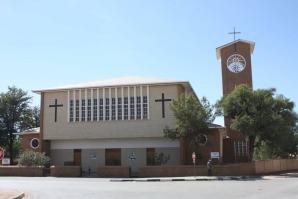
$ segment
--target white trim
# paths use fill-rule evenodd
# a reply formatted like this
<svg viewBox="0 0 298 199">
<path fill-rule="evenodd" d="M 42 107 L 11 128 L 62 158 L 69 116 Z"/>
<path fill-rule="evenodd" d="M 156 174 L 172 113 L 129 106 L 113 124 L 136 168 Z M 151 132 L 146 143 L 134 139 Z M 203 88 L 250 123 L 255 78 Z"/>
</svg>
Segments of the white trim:
<svg viewBox="0 0 298 199">
<path fill-rule="evenodd" d="M 128 120 L 130 120 L 130 87 L 128 87 Z"/>
<path fill-rule="evenodd" d="M 111 92 L 111 88 L 109 88 L 109 119 L 111 122 L 112 118 L 112 101 Z"/>
<path fill-rule="evenodd" d="M 106 105 L 105 100 L 105 88 L 103 88 L 103 121 L 105 121 L 105 103 Z"/>
<path fill-rule="evenodd" d="M 73 90 L 73 122 L 76 122 L 76 90 Z"/>
<path fill-rule="evenodd" d="M 77 148 L 84 149 L 95 149 L 116 148 L 179 148 L 179 141 L 177 140 L 172 140 L 164 138 L 132 138 L 128 139 L 101 139 L 79 140 L 52 140 L 51 143 L 51 149 L 73 149 Z"/>
<path fill-rule="evenodd" d="M 69 117 L 70 111 L 70 107 L 69 102 L 70 104 L 69 100 L 70 102 L 70 92 L 68 89 L 67 94 L 67 121 L 70 122 L 70 115 Z"/>
<path fill-rule="evenodd" d="M 141 120 L 143 120 L 143 94 L 142 85 L 140 86 L 140 90 L 141 104 Z"/>
<path fill-rule="evenodd" d="M 90 93 L 91 97 L 90 96 L 91 100 L 91 120 L 93 123 L 93 112 L 94 108 L 93 97 L 93 89 L 91 89 L 91 95 Z"/>
<path fill-rule="evenodd" d="M 85 89 L 85 122 L 89 121 L 88 120 L 88 110 L 87 112 L 88 108 L 88 102 L 87 93 L 87 89 Z"/>
<path fill-rule="evenodd" d="M 30 146 L 32 149 L 36 149 L 40 147 L 40 140 L 37 138 L 32 138 L 30 141 Z M 36 140 L 38 141 L 38 146 L 36 147 L 33 146 L 32 143 L 35 139 Z"/>
<path fill-rule="evenodd" d="M 79 122 L 83 121 L 81 119 L 81 112 L 82 104 L 81 106 L 82 101 L 82 97 L 81 88 L 79 91 Z"/>
<path fill-rule="evenodd" d="M 114 95 L 115 99 L 115 120 L 118 120 L 118 92 L 117 94 L 118 91 L 116 86 L 115 88 L 115 97 Z"/>
<path fill-rule="evenodd" d="M 148 108 L 147 113 L 147 117 L 149 121 L 150 118 L 150 100 L 149 89 L 149 85 L 147 85 L 147 110 Z"/>
<path fill-rule="evenodd" d="M 122 101 L 121 99 L 122 105 L 121 103 L 122 111 L 122 120 L 124 120 L 124 94 L 123 87 L 121 87 L 121 95 Z"/>
<path fill-rule="evenodd" d="M 134 120 L 138 119 L 137 118 L 137 113 L 136 106 L 137 108 L 136 103 L 137 105 L 136 98 L 136 86 L 134 86 Z"/>
<path fill-rule="evenodd" d="M 97 121 L 99 121 L 99 88 L 97 88 Z"/>
</svg>

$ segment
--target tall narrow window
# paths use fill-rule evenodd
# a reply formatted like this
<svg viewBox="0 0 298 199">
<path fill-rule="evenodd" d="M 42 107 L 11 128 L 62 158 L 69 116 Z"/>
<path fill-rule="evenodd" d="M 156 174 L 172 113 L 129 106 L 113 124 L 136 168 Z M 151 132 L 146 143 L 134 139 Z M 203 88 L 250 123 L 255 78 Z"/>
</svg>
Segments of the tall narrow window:
<svg viewBox="0 0 298 199">
<path fill-rule="evenodd" d="M 136 101 L 137 105 L 136 103 L 137 113 L 137 119 L 141 119 L 141 97 L 139 96 L 137 96 L 137 103 Z"/>
<path fill-rule="evenodd" d="M 118 120 L 122 120 L 122 98 L 118 98 Z"/>
<path fill-rule="evenodd" d="M 91 99 L 88 99 L 87 102 L 87 121 L 91 121 Z"/>
<path fill-rule="evenodd" d="M 148 166 L 155 165 L 155 148 L 147 148 L 146 151 L 146 163 Z"/>
<path fill-rule="evenodd" d="M 127 120 L 128 118 L 128 97 L 125 97 L 124 100 L 124 120 Z"/>
<path fill-rule="evenodd" d="M 99 120 L 102 121 L 103 119 L 103 101 L 102 97 L 99 101 Z"/>
<path fill-rule="evenodd" d="M 112 111 L 111 109 L 112 113 L 111 114 L 112 116 L 112 118 L 110 119 L 115 120 L 116 118 L 116 99 L 114 98 L 112 98 L 112 102 L 111 107 Z"/>
<path fill-rule="evenodd" d="M 147 119 L 148 117 L 148 101 L 147 96 L 143 96 L 143 119 Z"/>
<path fill-rule="evenodd" d="M 79 107 L 80 101 L 78 100 L 76 100 L 76 109 L 75 107 L 76 111 L 76 113 L 75 113 L 76 115 L 75 118 L 76 116 L 75 121 L 79 121 L 80 105 Z"/>
<path fill-rule="evenodd" d="M 69 118 L 70 122 L 73 122 L 74 120 L 73 110 L 74 106 L 74 101 L 72 100 L 70 100 L 69 114 Z"/>
<path fill-rule="evenodd" d="M 97 108 L 98 110 L 97 103 L 97 99 L 93 99 L 93 121 L 97 121 Z"/>
<path fill-rule="evenodd" d="M 130 119 L 134 119 L 135 117 L 135 113 L 134 110 L 135 112 L 135 108 L 134 104 L 135 102 L 134 101 L 134 97 L 130 97 Z"/>
<path fill-rule="evenodd" d="M 105 120 L 109 120 L 110 118 L 110 114 L 109 116 L 110 110 L 110 102 L 109 98 L 106 98 L 105 101 L 106 102 L 105 105 Z"/>
<path fill-rule="evenodd" d="M 81 104 L 81 120 L 84 121 L 85 121 L 86 117 L 85 111 L 86 109 L 86 104 L 85 99 L 82 99 Z"/>
</svg>

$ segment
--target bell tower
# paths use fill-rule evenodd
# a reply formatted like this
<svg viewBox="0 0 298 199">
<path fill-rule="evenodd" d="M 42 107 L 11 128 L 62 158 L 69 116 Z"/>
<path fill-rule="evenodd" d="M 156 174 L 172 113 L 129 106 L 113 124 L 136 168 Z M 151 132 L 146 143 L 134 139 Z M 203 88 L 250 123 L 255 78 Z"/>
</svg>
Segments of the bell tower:
<svg viewBox="0 0 298 199">
<path fill-rule="evenodd" d="M 221 59 L 222 81 L 223 91 L 223 95 L 227 95 L 233 91 L 237 85 L 245 84 L 252 88 L 253 86 L 252 79 L 252 75 L 251 54 L 254 52 L 255 42 L 239 39 L 219 47 L 216 50 L 217 59 Z M 249 155 L 247 143 L 247 138 L 241 133 L 230 129 L 230 125 L 231 123 L 229 118 L 225 117 L 224 120 L 228 140 L 224 140 L 224 156 L 226 156 L 224 159 L 225 162 L 233 162 L 248 159 L 246 157 Z M 225 148 L 230 148 L 231 149 L 225 152 Z M 228 145 L 225 141 L 230 143 Z M 227 157 L 228 153 L 230 157 Z"/>
</svg>

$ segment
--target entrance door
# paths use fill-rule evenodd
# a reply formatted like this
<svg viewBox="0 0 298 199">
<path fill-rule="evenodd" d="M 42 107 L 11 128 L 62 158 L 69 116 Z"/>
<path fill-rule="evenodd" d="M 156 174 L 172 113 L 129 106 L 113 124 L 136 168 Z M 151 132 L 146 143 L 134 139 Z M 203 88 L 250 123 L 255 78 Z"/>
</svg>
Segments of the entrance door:
<svg viewBox="0 0 298 199">
<path fill-rule="evenodd" d="M 230 138 L 227 138 L 223 139 L 223 162 L 226 163 L 233 163 L 235 159 L 234 153 L 234 149 L 233 140 Z"/>
<path fill-rule="evenodd" d="M 74 156 L 73 161 L 74 159 L 74 165 L 77 166 L 81 166 L 81 149 L 74 149 Z"/>
</svg>

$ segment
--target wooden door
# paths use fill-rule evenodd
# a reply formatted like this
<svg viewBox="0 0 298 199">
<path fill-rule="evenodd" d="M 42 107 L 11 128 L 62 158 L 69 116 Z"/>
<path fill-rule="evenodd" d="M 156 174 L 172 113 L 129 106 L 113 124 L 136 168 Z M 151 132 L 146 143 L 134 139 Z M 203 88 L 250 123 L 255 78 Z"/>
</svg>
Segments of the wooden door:
<svg viewBox="0 0 298 199">
<path fill-rule="evenodd" d="M 79 166 L 81 166 L 81 149 L 74 149 L 74 159 L 73 157 L 74 161 L 74 165 Z"/>
<path fill-rule="evenodd" d="M 230 138 L 226 138 L 224 139 L 223 140 L 223 162 L 226 163 L 233 163 L 235 160 L 234 147 L 233 140 Z"/>
</svg>

